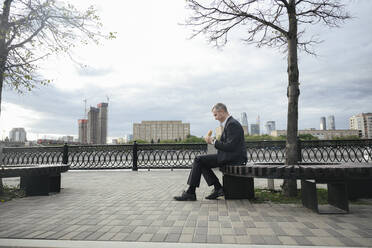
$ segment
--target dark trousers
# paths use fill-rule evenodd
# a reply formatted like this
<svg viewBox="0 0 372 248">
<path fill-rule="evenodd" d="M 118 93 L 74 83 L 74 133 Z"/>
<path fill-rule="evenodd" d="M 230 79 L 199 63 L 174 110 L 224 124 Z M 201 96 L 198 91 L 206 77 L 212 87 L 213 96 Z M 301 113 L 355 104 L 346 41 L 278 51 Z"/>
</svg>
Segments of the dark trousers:
<svg viewBox="0 0 372 248">
<path fill-rule="evenodd" d="M 208 185 L 209 186 L 213 185 L 214 183 L 218 182 L 218 179 L 212 170 L 212 168 L 220 167 L 222 165 L 217 163 L 217 155 L 215 154 L 212 154 L 208 155 L 203 155 L 197 156 L 194 160 L 194 162 L 188 178 L 188 185 L 192 186 L 199 187 L 202 174 Z"/>
</svg>

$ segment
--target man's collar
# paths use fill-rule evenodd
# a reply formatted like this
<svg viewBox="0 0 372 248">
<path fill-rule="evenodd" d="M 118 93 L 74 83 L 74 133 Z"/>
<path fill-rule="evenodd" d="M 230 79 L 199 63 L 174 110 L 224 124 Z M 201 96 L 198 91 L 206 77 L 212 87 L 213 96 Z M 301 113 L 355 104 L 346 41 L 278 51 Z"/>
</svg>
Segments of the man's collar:
<svg viewBox="0 0 372 248">
<path fill-rule="evenodd" d="M 231 116 L 232 115 L 228 115 L 227 117 L 221 124 L 224 129 L 225 126 L 227 121 Z"/>
</svg>

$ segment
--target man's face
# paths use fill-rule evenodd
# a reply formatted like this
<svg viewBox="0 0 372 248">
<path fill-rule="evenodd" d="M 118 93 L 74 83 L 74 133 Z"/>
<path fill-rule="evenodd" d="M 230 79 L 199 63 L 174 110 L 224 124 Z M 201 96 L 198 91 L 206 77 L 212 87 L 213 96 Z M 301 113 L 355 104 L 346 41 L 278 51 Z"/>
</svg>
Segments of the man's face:
<svg viewBox="0 0 372 248">
<path fill-rule="evenodd" d="M 212 111 L 213 115 L 215 118 L 217 120 L 222 123 L 226 118 L 226 112 L 225 112 L 222 110 L 216 111 L 218 110 L 214 109 Z"/>
</svg>

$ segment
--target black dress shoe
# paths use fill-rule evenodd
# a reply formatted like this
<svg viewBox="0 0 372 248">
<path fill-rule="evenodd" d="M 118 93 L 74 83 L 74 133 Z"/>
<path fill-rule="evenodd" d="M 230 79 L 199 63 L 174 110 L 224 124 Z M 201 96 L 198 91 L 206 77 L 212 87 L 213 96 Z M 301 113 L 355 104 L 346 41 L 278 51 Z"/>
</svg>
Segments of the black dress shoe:
<svg viewBox="0 0 372 248">
<path fill-rule="evenodd" d="M 211 194 L 205 197 L 205 199 L 213 200 L 218 198 L 220 196 L 224 196 L 223 188 L 221 188 L 217 190 L 214 189 L 211 193 Z"/>
<path fill-rule="evenodd" d="M 185 191 L 184 190 L 181 196 L 175 196 L 174 199 L 178 201 L 196 201 L 196 194 L 192 194 L 188 193 Z"/>
</svg>

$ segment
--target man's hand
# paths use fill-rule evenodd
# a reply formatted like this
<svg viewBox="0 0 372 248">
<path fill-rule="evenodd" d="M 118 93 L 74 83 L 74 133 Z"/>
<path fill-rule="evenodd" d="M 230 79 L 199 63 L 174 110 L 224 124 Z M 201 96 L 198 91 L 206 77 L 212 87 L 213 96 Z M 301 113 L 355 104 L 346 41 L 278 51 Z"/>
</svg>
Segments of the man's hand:
<svg viewBox="0 0 372 248">
<path fill-rule="evenodd" d="M 209 144 L 213 144 L 213 138 L 210 136 L 205 136 L 204 139 L 206 142 L 207 143 Z"/>
</svg>

